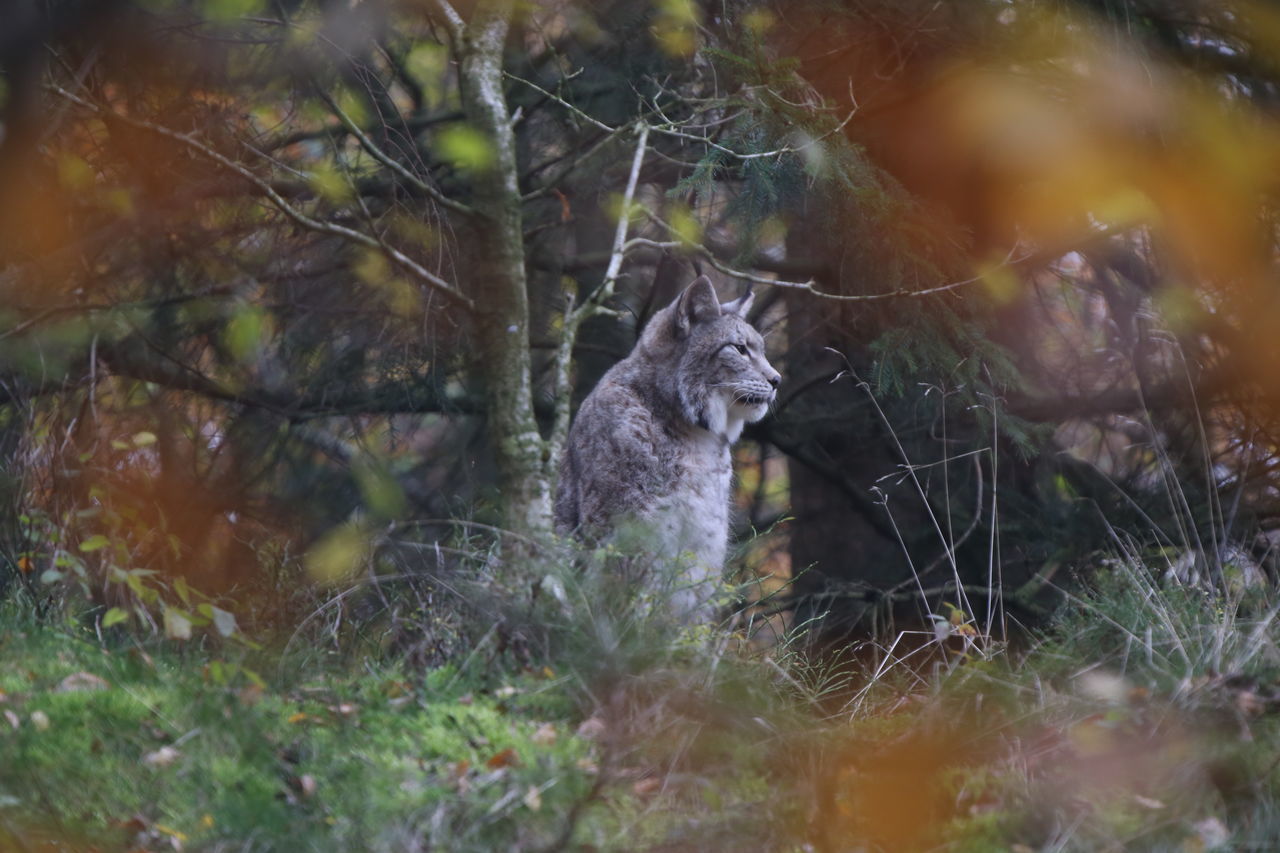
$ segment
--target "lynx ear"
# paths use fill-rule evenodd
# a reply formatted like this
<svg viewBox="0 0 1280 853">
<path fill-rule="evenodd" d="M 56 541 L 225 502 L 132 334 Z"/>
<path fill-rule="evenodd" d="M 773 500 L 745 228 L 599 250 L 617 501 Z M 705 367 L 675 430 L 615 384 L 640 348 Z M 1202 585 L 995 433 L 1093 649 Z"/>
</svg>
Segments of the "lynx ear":
<svg viewBox="0 0 1280 853">
<path fill-rule="evenodd" d="M 677 299 L 675 318 L 677 332 L 682 336 L 686 334 L 694 324 L 711 321 L 721 316 L 721 307 L 710 280 L 705 276 L 700 276 L 691 283 Z"/>
<path fill-rule="evenodd" d="M 754 299 L 754 292 L 748 289 L 748 292 L 738 299 L 721 305 L 721 311 L 725 314 L 735 314 L 745 319 Z"/>
</svg>

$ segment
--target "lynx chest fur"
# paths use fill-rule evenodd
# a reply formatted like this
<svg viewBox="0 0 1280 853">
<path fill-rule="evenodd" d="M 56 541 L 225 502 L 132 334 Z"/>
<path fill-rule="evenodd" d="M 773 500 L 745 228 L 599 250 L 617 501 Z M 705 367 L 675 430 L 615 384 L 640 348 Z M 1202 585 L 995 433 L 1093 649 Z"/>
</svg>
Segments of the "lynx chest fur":
<svg viewBox="0 0 1280 853">
<path fill-rule="evenodd" d="M 745 424 L 763 417 L 774 397 L 779 375 L 766 360 L 762 337 L 744 318 L 751 296 L 721 306 L 709 281 L 701 276 L 671 304 L 654 316 L 631 354 L 611 369 L 584 402 L 571 429 L 561 466 L 556 505 L 557 527 L 589 539 L 606 539 L 622 528 L 639 529 L 649 551 L 671 557 L 689 556 L 700 569 L 690 578 L 695 584 L 718 580 L 727 547 L 732 471 L 730 449 Z"/>
</svg>

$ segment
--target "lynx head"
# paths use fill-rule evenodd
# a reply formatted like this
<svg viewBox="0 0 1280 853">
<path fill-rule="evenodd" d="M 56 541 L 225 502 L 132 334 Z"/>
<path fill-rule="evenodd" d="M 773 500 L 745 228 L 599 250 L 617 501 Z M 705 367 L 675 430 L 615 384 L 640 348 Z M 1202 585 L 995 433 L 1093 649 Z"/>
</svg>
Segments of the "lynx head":
<svg viewBox="0 0 1280 853">
<path fill-rule="evenodd" d="M 638 345 L 657 365 L 659 382 L 668 397 L 673 399 L 682 415 L 690 423 L 735 442 L 744 424 L 762 419 L 774 399 L 781 375 L 766 360 L 763 338 L 745 319 L 752 300 L 752 294 L 721 305 L 709 280 L 701 275 L 679 297 L 652 318 Z"/>
</svg>

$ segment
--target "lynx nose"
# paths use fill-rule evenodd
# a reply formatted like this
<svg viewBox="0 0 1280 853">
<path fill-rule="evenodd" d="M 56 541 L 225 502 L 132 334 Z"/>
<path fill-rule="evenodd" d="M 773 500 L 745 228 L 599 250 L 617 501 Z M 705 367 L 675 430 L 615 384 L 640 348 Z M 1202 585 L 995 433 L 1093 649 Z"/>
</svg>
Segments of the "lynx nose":
<svg viewBox="0 0 1280 853">
<path fill-rule="evenodd" d="M 776 389 L 780 385 L 781 375 L 775 372 L 768 379 L 769 384 Z"/>
</svg>

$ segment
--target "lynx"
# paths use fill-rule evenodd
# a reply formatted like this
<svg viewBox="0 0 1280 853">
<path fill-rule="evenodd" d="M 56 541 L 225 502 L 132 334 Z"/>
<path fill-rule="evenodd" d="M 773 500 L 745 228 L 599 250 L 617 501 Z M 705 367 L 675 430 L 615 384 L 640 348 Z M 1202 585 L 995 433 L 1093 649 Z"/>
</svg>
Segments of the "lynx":
<svg viewBox="0 0 1280 853">
<path fill-rule="evenodd" d="M 682 567 L 672 605 L 681 621 L 704 621 L 714 613 L 710 603 L 717 590 L 727 548 L 732 471 L 730 449 L 746 424 L 762 419 L 773 401 L 781 377 L 766 359 L 762 337 L 745 319 L 752 295 L 721 305 L 709 279 L 701 276 L 651 319 L 631 354 L 608 371 L 582 405 L 573 424 L 561 463 L 555 514 L 557 528 L 594 541 L 607 540 L 624 526 L 642 530 L 649 550 Z"/>
</svg>

